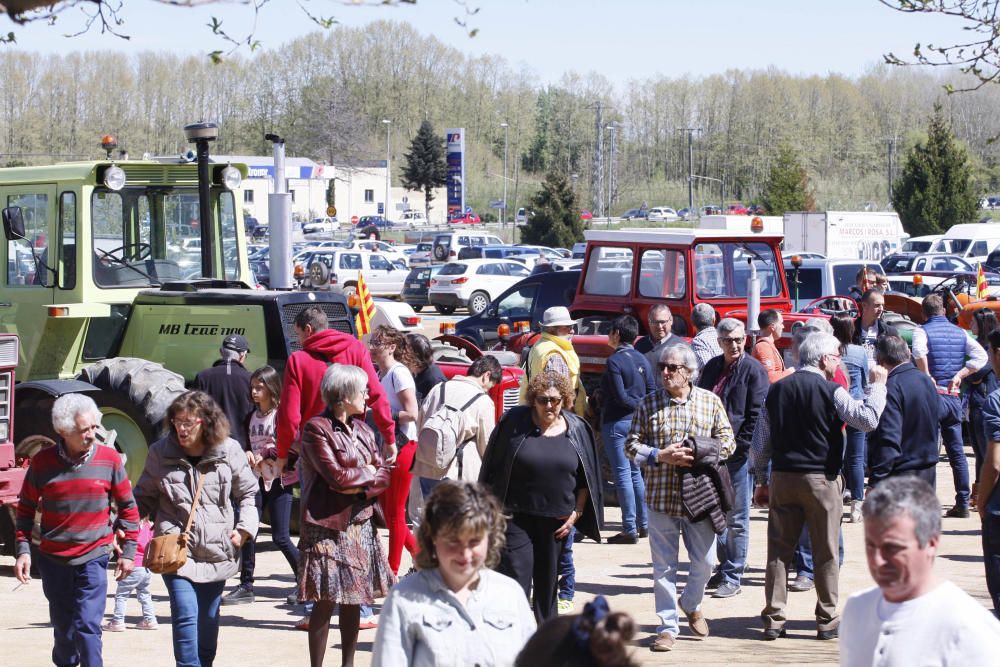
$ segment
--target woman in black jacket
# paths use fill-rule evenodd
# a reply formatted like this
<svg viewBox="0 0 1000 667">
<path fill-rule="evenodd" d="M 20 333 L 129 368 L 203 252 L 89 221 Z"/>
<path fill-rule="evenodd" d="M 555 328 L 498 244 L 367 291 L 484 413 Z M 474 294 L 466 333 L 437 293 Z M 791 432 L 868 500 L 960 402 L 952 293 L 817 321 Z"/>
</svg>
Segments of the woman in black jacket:
<svg viewBox="0 0 1000 667">
<path fill-rule="evenodd" d="M 593 435 L 589 425 L 571 412 L 574 393 L 567 377 L 546 371 L 531 379 L 526 392 L 529 405 L 512 408 L 501 420 L 492 435 L 484 457 L 480 478 L 501 500 L 512 517 L 507 526 L 506 541 L 497 570 L 517 580 L 529 597 L 534 583 L 535 614 L 539 621 L 553 617 L 556 613 L 557 565 L 566 538 L 573 526 L 599 543 L 603 517 L 602 488 Z"/>
</svg>

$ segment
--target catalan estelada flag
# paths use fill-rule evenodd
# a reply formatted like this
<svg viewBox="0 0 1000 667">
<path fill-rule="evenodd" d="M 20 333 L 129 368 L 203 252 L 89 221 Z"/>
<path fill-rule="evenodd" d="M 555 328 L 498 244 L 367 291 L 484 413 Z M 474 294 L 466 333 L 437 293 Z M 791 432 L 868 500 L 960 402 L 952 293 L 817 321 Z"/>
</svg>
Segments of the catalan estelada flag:
<svg viewBox="0 0 1000 667">
<path fill-rule="evenodd" d="M 375 312 L 375 306 L 371 295 L 363 278 L 363 274 L 359 271 L 357 286 L 357 295 L 360 305 L 360 310 L 356 317 L 356 326 L 357 334 L 359 338 L 371 332 L 371 322 Z"/>
<path fill-rule="evenodd" d="M 976 292 L 977 296 L 977 300 L 985 300 L 988 296 L 988 287 L 984 272 L 983 266 L 979 262 L 977 273 L 977 288 Z"/>
</svg>

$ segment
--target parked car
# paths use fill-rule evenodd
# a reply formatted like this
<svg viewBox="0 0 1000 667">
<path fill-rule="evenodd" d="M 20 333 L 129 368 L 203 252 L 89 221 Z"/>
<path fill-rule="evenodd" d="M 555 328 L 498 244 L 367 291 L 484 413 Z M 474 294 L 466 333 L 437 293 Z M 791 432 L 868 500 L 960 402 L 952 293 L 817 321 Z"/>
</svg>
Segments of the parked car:
<svg viewBox="0 0 1000 667">
<path fill-rule="evenodd" d="M 679 219 L 679 217 L 674 209 L 667 207 L 654 207 L 649 210 L 647 218 L 650 221 L 675 221 Z"/>
<path fill-rule="evenodd" d="M 333 246 L 338 248 L 360 250 L 382 253 L 394 260 L 402 260 L 404 264 L 408 264 L 408 258 L 401 252 L 392 245 L 383 241 L 362 239 L 360 240 L 349 240 L 332 242 Z"/>
<path fill-rule="evenodd" d="M 491 301 L 508 287 L 530 274 L 530 270 L 523 264 L 512 260 L 480 260 L 449 261 L 431 281 L 428 292 L 429 300 L 439 313 L 447 315 L 452 313 L 459 307 L 467 307 L 470 313 L 475 314 L 484 311 Z"/>
<path fill-rule="evenodd" d="M 640 208 L 633 208 L 626 211 L 621 215 L 621 219 L 625 220 L 642 219 L 646 219 L 649 213 L 645 210 Z"/>
<path fill-rule="evenodd" d="M 722 215 L 722 209 L 718 206 L 711 205 L 707 205 L 700 208 L 700 216 L 703 217 L 711 215 Z"/>
<path fill-rule="evenodd" d="M 946 254 L 909 252 L 905 253 L 894 253 L 881 260 L 880 264 L 886 274 L 895 274 L 909 272 L 921 273 L 931 271 L 950 271 L 959 272 L 974 271 L 975 267 L 965 260 L 959 257 Z"/>
<path fill-rule="evenodd" d="M 727 214 L 732 215 L 748 215 L 749 211 L 745 205 L 739 203 L 734 204 L 730 204 L 727 209 Z"/>
<path fill-rule="evenodd" d="M 449 215 L 448 222 L 451 224 L 479 224 L 481 220 L 477 213 L 471 212 L 459 213 L 454 213 Z"/>
<path fill-rule="evenodd" d="M 513 325 L 517 321 L 530 321 L 533 329 L 538 330 L 542 315 L 547 308 L 554 306 L 563 306 L 572 302 L 580 279 L 580 270 L 569 270 L 542 273 L 530 276 L 518 282 L 498 295 L 484 311 L 461 320 L 456 325 L 456 335 L 471 341 L 481 349 L 487 349 L 498 341 L 497 327 L 501 324 Z"/>
<path fill-rule="evenodd" d="M 402 293 L 408 271 L 405 260 L 391 258 L 381 253 L 356 250 L 337 249 L 339 250 L 320 250 L 313 253 L 308 264 L 308 270 L 302 283 L 302 289 L 325 290 L 335 290 L 348 294 L 356 291 L 359 271 L 362 274 L 372 296 L 399 297 Z"/>
<path fill-rule="evenodd" d="M 459 250 L 457 260 L 476 259 L 512 259 L 526 263 L 526 259 L 530 258 L 532 266 L 540 254 L 534 249 L 505 245 L 478 245 L 464 247 Z"/>
<path fill-rule="evenodd" d="M 399 223 L 410 227 L 423 226 L 428 224 L 428 221 L 424 212 L 414 209 L 410 209 L 401 212 L 399 219 Z"/>
<path fill-rule="evenodd" d="M 367 227 L 372 225 L 378 228 L 390 228 L 393 224 L 386 218 L 379 215 L 367 215 L 360 217 L 357 227 L 358 230 L 362 230 Z"/>
<path fill-rule="evenodd" d="M 767 215 L 767 210 L 763 205 L 759 204 L 753 204 L 748 207 L 748 214 L 756 216 L 760 216 Z"/>
<path fill-rule="evenodd" d="M 784 266 L 790 297 L 796 312 L 816 299 L 829 296 L 852 297 L 851 288 L 857 284 L 857 272 L 864 266 L 880 274 L 886 273 L 879 264 L 855 259 L 804 259 L 798 271 L 798 286 L 795 282 L 796 270 L 790 263 Z"/>
<path fill-rule="evenodd" d="M 515 215 L 514 221 L 516 225 L 523 225 L 527 224 L 528 218 L 528 214 L 525 208 L 519 208 Z"/>
<path fill-rule="evenodd" d="M 420 312 L 424 306 L 431 306 L 428 291 L 431 279 L 440 271 L 444 264 L 435 264 L 412 268 L 407 276 L 402 294 L 403 300 L 411 306 L 415 312 Z"/>
<path fill-rule="evenodd" d="M 695 209 L 685 207 L 677 211 L 677 215 L 678 215 L 680 219 L 687 221 L 693 218 L 695 214 Z"/>
<path fill-rule="evenodd" d="M 586 242 L 579 242 L 574 244 L 571 250 L 571 258 L 576 259 L 584 259 L 586 250 Z"/>
<path fill-rule="evenodd" d="M 416 248 L 408 257 L 410 267 L 426 266 L 431 264 L 432 260 L 433 243 L 429 242 L 420 242 L 416 244 Z"/>
<path fill-rule="evenodd" d="M 448 261 L 457 259 L 459 250 L 463 247 L 483 245 L 504 245 L 500 238 L 487 232 L 465 231 L 455 231 L 451 232 L 443 232 L 434 236 L 432 255 L 434 261 Z"/>
<path fill-rule="evenodd" d="M 302 230 L 303 234 L 330 233 L 339 230 L 339 222 L 336 218 L 326 217 L 317 217 L 302 225 Z"/>
<path fill-rule="evenodd" d="M 588 221 L 592 220 L 593 216 L 593 214 L 588 210 L 583 210 L 580 212 L 580 216 L 582 220 Z"/>
</svg>

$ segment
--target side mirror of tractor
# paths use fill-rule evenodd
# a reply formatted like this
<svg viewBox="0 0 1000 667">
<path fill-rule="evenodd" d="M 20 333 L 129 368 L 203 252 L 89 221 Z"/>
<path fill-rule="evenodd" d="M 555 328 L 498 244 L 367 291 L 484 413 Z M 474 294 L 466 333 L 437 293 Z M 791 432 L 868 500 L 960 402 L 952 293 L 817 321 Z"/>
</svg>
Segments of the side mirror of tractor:
<svg viewBox="0 0 1000 667">
<path fill-rule="evenodd" d="M 2 210 L 2 218 L 5 237 L 8 241 L 21 240 L 25 239 L 25 231 L 22 208 L 16 207 L 7 207 Z"/>
</svg>

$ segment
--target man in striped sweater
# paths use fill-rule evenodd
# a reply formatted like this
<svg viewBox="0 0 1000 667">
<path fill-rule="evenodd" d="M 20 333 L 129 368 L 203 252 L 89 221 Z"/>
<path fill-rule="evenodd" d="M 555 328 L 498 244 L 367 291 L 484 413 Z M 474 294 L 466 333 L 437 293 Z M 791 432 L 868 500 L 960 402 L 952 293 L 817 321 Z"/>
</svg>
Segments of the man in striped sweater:
<svg viewBox="0 0 1000 667">
<path fill-rule="evenodd" d="M 101 415 L 93 400 L 83 394 L 68 394 L 54 401 L 52 412 L 53 425 L 60 438 L 56 445 L 42 450 L 33 457 L 20 494 L 16 517 L 17 556 L 14 573 L 21 583 L 30 582 L 30 542 L 36 510 L 41 513 L 39 569 L 54 631 L 53 663 L 57 665 L 78 665 L 92 667 L 102 665 L 102 620 L 107 592 L 107 566 L 116 528 L 124 531 L 125 539 L 115 572 L 119 581 L 133 570 L 139 519 L 137 506 L 121 459 L 115 449 L 97 444 L 96 435 Z M 117 505 L 117 521 L 113 528 L 110 518 L 112 501 Z"/>
</svg>

